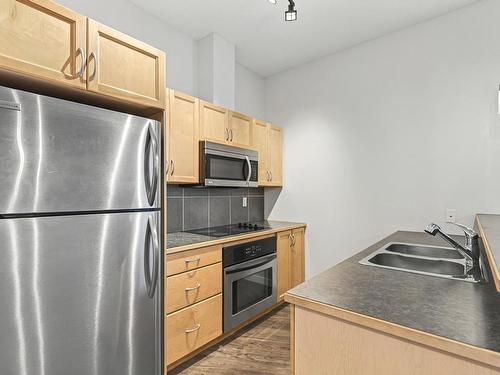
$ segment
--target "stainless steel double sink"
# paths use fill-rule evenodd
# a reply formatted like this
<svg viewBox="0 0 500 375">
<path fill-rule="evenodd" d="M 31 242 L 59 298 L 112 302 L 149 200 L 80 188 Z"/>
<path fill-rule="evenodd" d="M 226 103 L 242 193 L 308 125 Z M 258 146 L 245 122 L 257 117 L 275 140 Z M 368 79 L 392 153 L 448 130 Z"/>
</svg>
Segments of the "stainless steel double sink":
<svg viewBox="0 0 500 375">
<path fill-rule="evenodd" d="M 462 255 L 454 248 L 423 245 L 415 244 L 390 242 L 363 259 L 359 263 L 363 265 L 371 266 L 425 275 L 464 281 L 471 282 L 479 282 L 483 280 L 481 269 L 473 269 L 481 267 L 473 267 L 467 266 L 466 261 Z"/>
</svg>

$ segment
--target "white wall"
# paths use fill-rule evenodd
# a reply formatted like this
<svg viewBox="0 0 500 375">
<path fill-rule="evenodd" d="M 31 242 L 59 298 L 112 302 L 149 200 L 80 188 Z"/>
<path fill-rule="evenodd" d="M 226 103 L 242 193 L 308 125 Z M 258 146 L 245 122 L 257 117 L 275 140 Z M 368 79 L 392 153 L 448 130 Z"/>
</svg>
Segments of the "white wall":
<svg viewBox="0 0 500 375">
<path fill-rule="evenodd" d="M 238 111 L 259 119 L 266 120 L 265 115 L 265 99 L 264 95 L 265 91 L 265 80 L 261 76 L 249 69 L 237 63 L 235 73 L 235 104 Z"/>
<path fill-rule="evenodd" d="M 500 81 L 500 0 L 486 0 L 453 13 L 353 48 L 270 78 L 266 82 L 266 113 L 270 120 L 285 127 L 285 186 L 269 218 L 307 222 L 307 278 L 350 256 L 396 230 L 421 230 L 431 221 L 444 222 L 446 208 L 457 208 L 459 221 L 472 225 L 475 212 L 500 212 L 500 117 L 497 113 L 497 92 Z"/>
<path fill-rule="evenodd" d="M 235 111 L 235 67 L 236 63 L 235 56 L 235 46 L 216 33 L 212 33 L 197 41 L 197 51 L 198 95 L 201 99 L 230 109 Z"/>
</svg>

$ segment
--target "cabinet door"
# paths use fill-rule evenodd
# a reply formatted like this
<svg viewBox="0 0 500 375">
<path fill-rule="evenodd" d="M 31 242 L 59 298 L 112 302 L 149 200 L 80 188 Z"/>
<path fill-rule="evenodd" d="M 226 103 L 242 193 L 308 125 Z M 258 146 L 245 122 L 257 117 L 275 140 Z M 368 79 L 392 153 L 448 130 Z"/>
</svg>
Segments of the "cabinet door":
<svg viewBox="0 0 500 375">
<path fill-rule="evenodd" d="M 170 89 L 168 110 L 169 114 L 169 145 L 168 149 L 169 159 L 166 161 L 170 163 L 167 179 L 169 183 L 195 183 L 199 182 L 199 99 L 171 90 Z"/>
<path fill-rule="evenodd" d="M 271 181 L 270 186 L 282 186 L 283 182 L 283 150 L 282 129 L 278 127 L 274 126 L 269 126 L 269 142 L 270 164 L 269 170 L 270 170 Z"/>
<path fill-rule="evenodd" d="M 203 139 L 224 143 L 229 143 L 229 115 L 227 109 L 213 104 L 202 101 L 200 101 L 200 117 L 201 135 Z"/>
<path fill-rule="evenodd" d="M 231 111 L 229 117 L 230 118 L 229 125 L 230 137 L 230 141 L 233 145 L 241 147 L 250 147 L 250 138 L 252 122 L 252 118 L 242 114 Z"/>
<path fill-rule="evenodd" d="M 290 256 L 291 247 L 290 249 L 291 242 L 290 237 L 291 233 L 292 232 L 288 231 L 277 233 L 277 268 L 278 278 L 277 276 L 278 299 L 279 301 L 283 300 L 284 295 L 290 288 L 290 267 L 291 263 Z"/>
<path fill-rule="evenodd" d="M 258 151 L 259 162 L 258 169 L 258 182 L 260 186 L 267 186 L 270 184 L 269 163 L 268 140 L 269 136 L 268 128 L 268 124 L 264 122 L 255 119 L 252 128 L 252 147 Z"/>
<path fill-rule="evenodd" d="M 299 228 L 301 229 L 296 229 L 291 232 L 292 237 L 292 241 L 290 255 L 290 288 L 292 288 L 303 282 L 305 280 L 304 257 L 304 246 L 305 248 L 304 239 L 304 228 Z"/>
<path fill-rule="evenodd" d="M 28 75 L 78 87 L 85 88 L 85 75 L 84 77 L 86 38 L 85 28 L 86 18 L 48 0 L 2 0 L 0 6 L 0 67 Z"/>
<path fill-rule="evenodd" d="M 88 33 L 87 37 L 88 43 L 87 88 L 92 91 L 126 100 L 149 107 L 163 108 L 165 104 L 165 93 L 166 89 L 165 74 L 165 56 L 163 52 L 88 18 Z"/>
</svg>

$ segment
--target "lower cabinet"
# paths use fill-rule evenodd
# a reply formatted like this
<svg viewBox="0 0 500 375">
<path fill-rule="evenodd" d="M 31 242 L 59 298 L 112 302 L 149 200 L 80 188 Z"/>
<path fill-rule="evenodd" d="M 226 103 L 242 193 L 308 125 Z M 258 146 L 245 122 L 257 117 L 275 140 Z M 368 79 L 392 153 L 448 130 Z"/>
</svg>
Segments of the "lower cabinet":
<svg viewBox="0 0 500 375">
<path fill-rule="evenodd" d="M 165 325 L 165 358 L 166 366 L 175 366 L 193 352 L 223 335 L 223 283 L 222 246 L 220 244 L 172 254 L 167 254 L 165 262 L 165 300 L 164 308 L 166 316 Z M 304 227 L 295 229 L 283 231 L 276 234 L 277 248 L 277 273 L 278 303 L 283 301 L 285 293 L 291 288 L 304 281 Z M 231 246 L 230 242 L 223 246 Z"/>
<path fill-rule="evenodd" d="M 218 337 L 222 334 L 222 295 L 215 296 L 174 313 L 167 316 L 166 321 L 167 338 L 166 339 L 166 357 L 167 365 L 171 364 Z"/>
<path fill-rule="evenodd" d="M 215 295 L 222 293 L 222 264 L 219 263 L 167 278 L 166 293 L 168 297 L 168 302 L 166 306 L 166 313 L 168 314 L 190 305 L 201 301 Z"/>
<path fill-rule="evenodd" d="M 278 300 L 281 301 L 284 299 L 284 294 L 290 289 L 305 281 L 304 258 L 304 236 L 305 232 L 304 227 L 292 230 L 285 231 L 277 234 L 277 252 L 278 274 L 278 283 L 277 287 L 278 291 Z"/>
<path fill-rule="evenodd" d="M 290 288 L 293 288 L 298 285 L 305 281 L 305 256 L 304 252 L 305 248 L 304 228 L 291 230 L 290 262 Z"/>
</svg>

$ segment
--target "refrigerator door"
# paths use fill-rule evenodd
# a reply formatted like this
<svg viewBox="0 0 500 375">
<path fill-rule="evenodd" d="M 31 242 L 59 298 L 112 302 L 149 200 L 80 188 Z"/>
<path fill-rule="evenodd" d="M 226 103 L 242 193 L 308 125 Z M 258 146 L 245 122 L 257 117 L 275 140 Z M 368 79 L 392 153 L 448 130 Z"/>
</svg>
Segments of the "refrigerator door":
<svg viewBox="0 0 500 375">
<path fill-rule="evenodd" d="M 160 127 L 158 122 L 148 119 L 2 87 L 0 87 L 0 168 L 2 175 L 0 182 L 0 215 L 33 213 L 112 210 L 154 208 L 160 207 L 159 189 L 160 169 Z"/>
<path fill-rule="evenodd" d="M 6 375 L 161 375 L 161 324 L 159 275 L 162 270 L 159 241 L 160 216 L 159 212 L 145 212 L 34 218 L 8 219 L 0 220 L 0 322 L 0 374 Z"/>
</svg>

